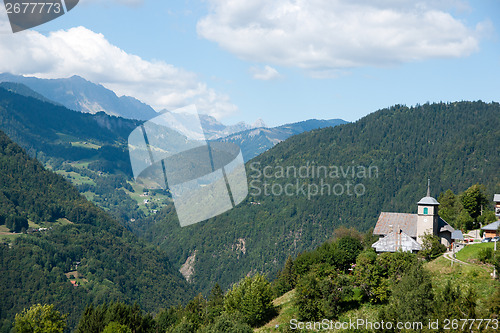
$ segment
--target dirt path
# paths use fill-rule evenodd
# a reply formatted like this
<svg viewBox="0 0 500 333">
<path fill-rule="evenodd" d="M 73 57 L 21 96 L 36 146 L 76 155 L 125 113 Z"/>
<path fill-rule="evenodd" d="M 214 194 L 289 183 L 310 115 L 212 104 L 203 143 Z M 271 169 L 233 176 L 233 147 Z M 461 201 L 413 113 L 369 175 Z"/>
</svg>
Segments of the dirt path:
<svg viewBox="0 0 500 333">
<path fill-rule="evenodd" d="M 467 263 L 459 260 L 455 258 L 453 258 L 453 253 L 451 252 L 445 252 L 443 256 L 447 259 L 454 262 L 466 265 L 472 265 L 469 263 Z"/>
</svg>

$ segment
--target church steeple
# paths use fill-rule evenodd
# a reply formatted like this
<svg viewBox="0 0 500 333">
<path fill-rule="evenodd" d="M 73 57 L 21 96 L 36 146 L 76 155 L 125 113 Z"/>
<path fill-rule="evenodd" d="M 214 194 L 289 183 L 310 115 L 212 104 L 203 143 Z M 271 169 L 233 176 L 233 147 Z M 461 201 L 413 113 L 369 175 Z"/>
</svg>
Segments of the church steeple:
<svg viewBox="0 0 500 333">
<path fill-rule="evenodd" d="M 430 178 L 428 178 L 427 189 L 427 195 L 418 202 L 417 235 L 417 242 L 422 243 L 422 238 L 426 233 L 431 234 L 438 235 L 438 210 L 439 202 L 435 198 L 431 197 L 430 190 Z"/>
</svg>

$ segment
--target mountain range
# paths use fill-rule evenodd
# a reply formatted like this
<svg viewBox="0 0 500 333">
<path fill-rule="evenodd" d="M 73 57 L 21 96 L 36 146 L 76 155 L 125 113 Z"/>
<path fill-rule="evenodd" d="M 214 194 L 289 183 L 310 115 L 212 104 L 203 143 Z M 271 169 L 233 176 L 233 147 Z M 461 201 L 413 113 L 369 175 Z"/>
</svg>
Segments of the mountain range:
<svg viewBox="0 0 500 333">
<path fill-rule="evenodd" d="M 119 97 L 112 91 L 100 85 L 93 83 L 78 76 L 74 76 L 64 79 L 42 79 L 34 77 L 27 77 L 3 73 L 0 77 L 0 87 L 16 94 L 37 99 L 41 101 L 85 113 L 95 114 L 103 112 L 108 115 L 134 120 L 148 120 L 160 114 L 149 106 L 131 97 L 125 96 Z M 239 145 L 242 149 L 245 160 L 249 160 L 278 143 L 293 135 L 314 129 L 341 124 L 346 122 L 340 119 L 326 120 L 312 120 L 284 125 L 272 128 L 268 128 L 262 119 L 258 119 L 252 124 L 241 122 L 231 125 L 225 125 L 213 117 L 205 114 L 199 114 L 200 120 L 205 136 L 209 140 L 230 141 Z M 182 121 L 182 115 L 173 112 L 172 115 Z M 168 110 L 164 110 L 160 113 L 169 112 Z"/>
<path fill-rule="evenodd" d="M 381 211 L 390 212 L 415 213 L 417 201 L 426 195 L 427 179 L 431 178 L 431 195 L 435 197 L 449 189 L 458 193 L 477 183 L 484 184 L 489 196 L 500 191 L 500 180 L 497 168 L 500 163 L 500 104 L 479 102 L 430 103 L 413 107 L 398 105 L 372 113 L 354 123 L 310 131 L 291 137 L 246 163 L 250 196 L 237 207 L 221 215 L 198 224 L 181 228 L 172 207 L 166 207 L 136 227 L 135 232 L 164 249 L 177 267 L 189 263 L 192 273 L 190 282 L 200 291 L 208 292 L 208 281 L 217 281 L 226 288 L 250 272 L 264 272 L 272 276 L 284 263 L 287 257 L 313 248 L 332 237 L 333 231 L 341 226 L 353 227 L 364 232 L 373 228 Z"/>
<path fill-rule="evenodd" d="M 53 79 L 42 79 L 34 77 L 27 77 L 5 73 L 0 74 L 0 82 L 11 82 L 24 84 L 32 90 L 48 99 L 64 106 L 72 110 L 94 114 L 103 111 L 108 114 L 131 119 L 146 120 L 152 118 L 157 114 L 154 109 L 147 105 L 132 97 L 126 96 L 119 97 L 112 91 L 102 86 L 88 81 L 81 77 L 75 75 L 69 78 Z"/>
<path fill-rule="evenodd" d="M 158 115 L 152 107 L 130 96 L 123 96 L 119 97 L 112 91 L 99 84 L 96 84 L 76 75 L 69 78 L 47 79 L 0 73 L 0 86 L 6 89 L 22 95 L 33 97 L 44 101 L 62 105 L 71 110 L 94 114 L 100 112 L 104 112 L 109 115 L 138 120 L 148 120 Z M 267 127 L 262 119 L 258 119 L 252 125 L 244 122 L 226 126 L 211 116 L 204 114 L 200 114 L 201 123 L 208 139 L 217 139 L 238 132 L 259 127 Z"/>
</svg>

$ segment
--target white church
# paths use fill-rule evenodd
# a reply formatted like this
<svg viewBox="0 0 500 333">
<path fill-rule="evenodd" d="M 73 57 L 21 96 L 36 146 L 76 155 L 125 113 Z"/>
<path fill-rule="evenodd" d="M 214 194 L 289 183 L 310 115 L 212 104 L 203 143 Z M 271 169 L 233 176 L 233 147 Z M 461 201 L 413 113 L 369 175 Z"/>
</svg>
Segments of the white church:
<svg viewBox="0 0 500 333">
<path fill-rule="evenodd" d="M 374 235 L 378 235 L 381 238 L 371 246 L 378 252 L 393 252 L 400 251 L 417 252 L 422 250 L 422 239 L 425 234 L 432 234 L 438 236 L 443 244 L 448 247 L 456 240 L 460 240 L 464 238 L 460 230 L 456 230 L 452 227 L 438 215 L 439 202 L 434 198 L 430 196 L 430 182 L 428 182 L 427 196 L 422 198 L 417 204 L 417 214 L 382 212 L 379 217 L 373 232 Z"/>
</svg>

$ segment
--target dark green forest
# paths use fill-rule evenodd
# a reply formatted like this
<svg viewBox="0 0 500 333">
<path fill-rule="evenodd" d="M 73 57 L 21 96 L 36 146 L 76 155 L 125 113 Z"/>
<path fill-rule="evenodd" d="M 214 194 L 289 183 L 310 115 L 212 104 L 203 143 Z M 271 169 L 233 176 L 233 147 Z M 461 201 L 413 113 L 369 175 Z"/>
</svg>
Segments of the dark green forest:
<svg viewBox="0 0 500 333">
<path fill-rule="evenodd" d="M 184 303 L 192 296 L 188 285 L 180 274 L 170 263 L 166 254 L 138 239 L 106 213 L 88 201 L 64 178 L 47 170 L 37 161 L 31 158 L 2 132 L 0 134 L 0 222 L 9 224 L 13 231 L 28 232 L 24 234 L 10 235 L 10 241 L 0 242 L 0 317 L 2 332 L 9 332 L 15 314 L 35 303 L 53 303 L 58 311 L 69 312 L 68 323 L 70 328 L 76 327 L 78 319 L 88 304 L 100 304 L 111 301 L 136 302 L 147 312 L 157 312 L 162 308 Z M 66 273 L 74 273 L 73 279 L 79 282 L 79 287 L 73 287 Z M 32 228 L 28 226 L 28 221 L 44 228 Z"/>
<path fill-rule="evenodd" d="M 192 281 L 197 290 L 208 293 L 210 287 L 206 281 L 219 281 L 224 289 L 251 271 L 274 274 L 285 261 L 287 257 L 318 246 L 332 235 L 333 230 L 341 226 L 355 227 L 363 231 L 373 228 L 381 211 L 415 213 L 417 201 L 426 195 L 427 179 L 431 178 L 431 195 L 437 197 L 449 189 L 458 194 L 476 183 L 484 184 L 489 207 L 494 194 L 500 191 L 498 167 L 500 163 L 500 104 L 479 102 L 466 102 L 427 104 L 414 107 L 399 105 L 375 112 L 354 123 L 316 130 L 292 137 L 247 163 L 247 175 L 249 179 L 249 197 L 233 210 L 204 222 L 180 229 L 173 207 L 167 207 L 141 225 L 137 226 L 136 232 L 165 249 L 175 265 L 179 266 L 196 251 L 196 259 Z M 339 168 L 339 173 L 319 176 L 309 173 L 309 178 L 298 175 L 299 168 L 312 165 Z M 303 186 L 305 192 L 273 195 L 272 188 L 283 189 L 289 183 L 295 189 Z M 308 186 L 321 189 L 323 183 L 330 184 L 331 194 L 307 195 Z M 362 184 L 365 190 L 363 195 L 357 196 L 354 191 L 355 184 Z M 350 171 L 344 177 L 339 167 L 356 169 L 354 177 Z M 371 175 L 359 172 L 358 167 L 375 168 Z M 339 183 L 345 191 L 340 195 L 335 195 L 334 188 Z M 288 176 L 278 173 L 288 168 L 297 171 L 296 176 L 291 170 Z M 264 187 L 267 182 L 270 195 L 265 195 Z M 347 182 L 351 183 L 351 195 L 348 194 Z"/>
</svg>

